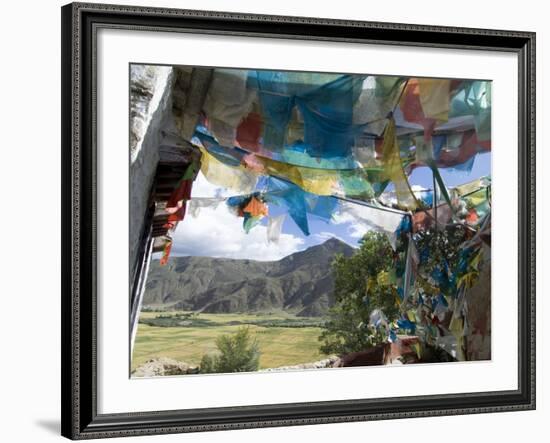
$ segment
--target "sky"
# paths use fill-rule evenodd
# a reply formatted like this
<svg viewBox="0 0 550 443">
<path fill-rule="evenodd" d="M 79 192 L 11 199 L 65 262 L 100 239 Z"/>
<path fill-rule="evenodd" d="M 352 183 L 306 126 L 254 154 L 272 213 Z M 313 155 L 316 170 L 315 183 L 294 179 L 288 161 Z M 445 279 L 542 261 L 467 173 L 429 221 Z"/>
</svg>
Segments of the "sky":
<svg viewBox="0 0 550 443">
<path fill-rule="evenodd" d="M 188 213 L 183 221 L 179 223 L 173 236 L 172 256 L 203 256 L 270 261 L 278 260 L 293 253 L 324 242 L 329 239 L 335 237 L 355 247 L 369 227 L 366 221 L 342 212 L 337 212 L 330 223 L 312 216 L 307 215 L 311 234 L 306 237 L 287 214 L 285 218 L 280 238 L 277 244 L 267 242 L 267 216 L 247 234 L 242 227 L 243 219 L 230 212 L 224 201 L 215 208 L 202 208 L 196 218 Z M 442 177 L 448 188 L 491 174 L 491 153 L 478 154 L 469 173 L 447 169 L 440 169 Z M 235 194 L 209 183 L 200 172 L 193 185 L 191 197 L 228 197 Z M 410 182 L 413 187 L 432 188 L 432 173 L 427 167 L 419 167 L 410 174 Z M 268 216 L 276 216 L 287 212 L 284 209 L 270 204 Z"/>
</svg>

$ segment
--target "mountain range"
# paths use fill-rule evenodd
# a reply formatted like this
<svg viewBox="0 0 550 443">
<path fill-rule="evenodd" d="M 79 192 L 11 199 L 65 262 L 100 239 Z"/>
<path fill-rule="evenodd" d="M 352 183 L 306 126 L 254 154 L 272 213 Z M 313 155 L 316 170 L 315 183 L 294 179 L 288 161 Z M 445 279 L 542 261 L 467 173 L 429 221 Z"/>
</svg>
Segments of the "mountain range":
<svg viewBox="0 0 550 443">
<path fill-rule="evenodd" d="M 152 260 L 143 301 L 144 307 L 177 310 L 196 311 L 208 313 L 234 313 L 286 311 L 300 316 L 315 317 L 324 315 L 333 303 L 334 278 L 331 264 L 336 254 L 353 255 L 354 248 L 334 237 L 323 243 L 287 256 L 277 261 L 258 261 L 243 259 L 235 259 L 192 256 L 172 257 L 167 265 L 161 267 L 158 260 Z"/>
</svg>

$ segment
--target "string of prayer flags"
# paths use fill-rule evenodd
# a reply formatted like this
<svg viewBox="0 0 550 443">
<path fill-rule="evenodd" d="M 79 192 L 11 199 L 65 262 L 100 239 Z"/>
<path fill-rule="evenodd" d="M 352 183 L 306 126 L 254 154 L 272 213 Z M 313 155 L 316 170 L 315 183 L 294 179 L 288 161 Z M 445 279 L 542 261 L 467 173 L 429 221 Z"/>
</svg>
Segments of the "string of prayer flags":
<svg viewBox="0 0 550 443">
<path fill-rule="evenodd" d="M 165 266 L 168 262 L 169 259 L 172 246 L 172 239 L 169 239 L 165 244 L 163 251 L 163 254 L 160 260 L 160 264 L 161 266 Z"/>
<path fill-rule="evenodd" d="M 382 208 L 373 207 L 358 203 L 353 203 L 345 201 L 340 201 L 338 208 L 337 217 L 342 218 L 349 218 L 354 220 L 355 228 L 362 230 L 364 234 L 370 230 L 378 230 L 385 233 L 394 249 L 396 248 L 396 237 L 395 233 L 399 228 L 403 222 L 403 218 L 408 216 L 407 214 Z"/>
<path fill-rule="evenodd" d="M 306 193 L 299 187 L 292 183 L 281 180 L 274 177 L 268 177 L 265 181 L 266 190 L 265 197 L 268 202 L 287 208 L 289 214 L 296 224 L 306 236 L 310 235 L 309 227 L 307 217 L 308 206 L 305 199 Z"/>
<path fill-rule="evenodd" d="M 235 69 L 215 69 L 213 73 L 210 85 L 203 107 L 203 109 L 207 116 L 208 126 L 222 145 L 232 146 L 236 137 L 236 128 L 244 117 L 250 112 L 255 95 L 255 91 L 251 89 L 247 88 L 248 71 Z"/>
<path fill-rule="evenodd" d="M 427 118 L 431 118 L 441 122 L 447 121 L 450 107 L 449 102 L 451 83 L 451 79 L 419 78 L 418 83 L 419 100 L 422 107 L 423 114 Z"/>
<path fill-rule="evenodd" d="M 362 90 L 353 108 L 353 123 L 360 125 L 366 125 L 367 131 L 377 136 L 382 135 L 387 123 L 387 115 L 392 112 L 396 105 L 406 80 L 400 77 L 380 76 L 370 76 L 364 81 Z"/>
<path fill-rule="evenodd" d="M 257 197 L 253 195 L 250 199 L 246 205 L 242 208 L 242 212 L 250 214 L 250 216 L 255 217 L 262 217 L 268 215 L 268 208 L 266 204 Z"/>
<path fill-rule="evenodd" d="M 221 146 L 208 134 L 202 129 L 196 132 L 196 142 L 207 155 L 203 158 L 201 170 L 207 179 L 214 184 L 238 191 L 247 191 L 252 192 L 251 186 L 257 176 L 268 175 L 278 177 L 292 182 L 307 192 L 319 195 L 338 195 L 353 198 L 369 199 L 375 197 L 375 192 L 370 182 L 370 174 L 373 180 L 383 178 L 379 174 L 379 168 L 365 169 L 359 167 L 344 170 L 298 166 L 240 150 L 236 148 L 229 148 Z M 217 177 L 213 175 L 222 173 L 225 165 L 225 173 L 232 177 Z"/>
<path fill-rule="evenodd" d="M 403 169 L 403 165 L 401 160 L 399 147 L 397 142 L 395 128 L 395 120 L 391 118 L 385 130 L 382 149 L 383 153 L 383 159 L 385 172 L 388 179 L 392 181 L 394 185 L 399 206 L 405 209 L 414 209 L 418 207 L 418 203 L 408 181 L 408 179 Z"/>
<path fill-rule="evenodd" d="M 202 158 L 201 159 L 201 172 L 209 182 L 217 186 L 231 190 L 236 193 L 245 194 L 253 192 L 256 186 L 258 178 L 256 174 L 247 169 L 243 166 L 229 166 L 220 161 L 210 154 L 205 148 L 201 147 Z"/>
<path fill-rule="evenodd" d="M 268 243 L 278 243 L 282 229 L 283 224 L 286 217 L 285 213 L 278 216 L 268 218 L 267 235 L 267 239 Z"/>
</svg>

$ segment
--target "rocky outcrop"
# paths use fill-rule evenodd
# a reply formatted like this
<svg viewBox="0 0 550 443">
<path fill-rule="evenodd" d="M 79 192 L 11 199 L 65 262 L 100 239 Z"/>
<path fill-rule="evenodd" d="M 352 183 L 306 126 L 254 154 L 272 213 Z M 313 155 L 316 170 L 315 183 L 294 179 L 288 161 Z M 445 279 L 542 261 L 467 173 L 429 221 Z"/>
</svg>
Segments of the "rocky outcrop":
<svg viewBox="0 0 550 443">
<path fill-rule="evenodd" d="M 184 362 L 180 362 L 173 359 L 163 357 L 149 360 L 132 372 L 132 377 L 146 377 L 167 376 L 191 374 L 196 374 L 199 372 L 198 367 L 191 366 Z"/>
<path fill-rule="evenodd" d="M 274 372 L 292 370 L 316 369 L 325 368 L 330 368 L 334 367 L 339 360 L 338 356 L 330 356 L 330 357 L 315 362 L 299 364 L 295 365 L 285 366 L 274 368 L 261 369 L 259 372 Z"/>
<path fill-rule="evenodd" d="M 149 205 L 150 194 L 159 158 L 159 147 L 163 141 L 162 129 L 169 125 L 172 118 L 171 106 L 172 76 L 172 67 L 141 65 L 131 65 L 130 76 L 130 174 L 129 178 L 130 194 L 129 240 L 130 256 L 130 275 L 134 275 L 138 253 L 143 236 L 144 226 Z"/>
<path fill-rule="evenodd" d="M 184 362 L 182 362 L 172 359 L 163 357 L 149 360 L 131 373 L 132 377 L 141 378 L 149 377 L 168 376 L 192 374 L 199 374 L 200 368 L 196 366 L 191 366 Z M 285 366 L 274 368 L 261 369 L 257 372 L 274 372 L 291 370 L 317 369 L 334 367 L 338 360 L 338 356 L 331 356 L 324 359 L 314 362 L 295 365 Z"/>
<path fill-rule="evenodd" d="M 161 120 L 168 109 L 172 109 L 167 106 L 171 94 L 172 76 L 172 68 L 168 67 L 148 65 L 131 65 L 130 78 L 130 151 L 132 163 L 136 162 L 139 152 L 141 151 L 148 132 L 152 133 L 153 127 L 157 126 L 153 120 Z"/>
</svg>

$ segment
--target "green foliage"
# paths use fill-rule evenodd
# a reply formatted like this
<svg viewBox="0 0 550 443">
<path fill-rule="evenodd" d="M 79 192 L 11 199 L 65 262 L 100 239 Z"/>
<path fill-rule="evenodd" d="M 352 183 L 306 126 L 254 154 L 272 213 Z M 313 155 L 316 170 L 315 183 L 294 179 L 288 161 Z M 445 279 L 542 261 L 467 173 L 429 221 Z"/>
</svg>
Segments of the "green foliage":
<svg viewBox="0 0 550 443">
<path fill-rule="evenodd" d="M 270 328 L 274 327 L 279 328 L 305 328 L 318 327 L 323 326 L 324 320 L 316 317 L 310 318 L 299 317 L 301 318 L 294 318 L 276 319 L 270 320 L 262 319 L 249 321 L 248 324 Z M 244 324 L 241 322 L 236 322 L 230 324 Z"/>
<path fill-rule="evenodd" d="M 323 319 L 316 317 L 308 318 L 304 317 L 296 318 L 276 318 L 272 319 L 266 318 L 248 318 L 245 320 L 235 320 L 225 321 L 222 319 L 218 322 L 208 318 L 200 317 L 198 313 L 189 312 L 191 313 L 166 313 L 158 315 L 154 317 L 140 317 L 139 323 L 158 327 L 198 328 L 203 327 L 218 327 L 226 325 L 236 326 L 241 325 L 254 325 L 268 328 L 272 327 L 281 328 L 303 328 L 320 327 L 324 323 Z"/>
<path fill-rule="evenodd" d="M 217 356 L 210 354 L 205 354 L 202 358 L 200 364 L 200 372 L 203 373 L 213 373 L 217 372 L 216 369 Z"/>
<path fill-rule="evenodd" d="M 139 323 L 151 326 L 164 327 L 190 327 L 211 326 L 211 321 L 200 318 L 198 313 L 188 312 L 190 313 L 181 313 L 164 313 L 154 317 L 140 318 Z"/>
<path fill-rule="evenodd" d="M 352 257 L 337 256 L 333 263 L 335 282 L 334 294 L 335 304 L 329 312 L 329 320 L 325 323 L 324 330 L 319 339 L 323 343 L 320 349 L 327 354 L 344 354 L 364 350 L 377 344 L 384 340 L 385 336 L 381 331 L 377 331 L 369 325 L 369 317 L 374 309 L 381 309 L 390 321 L 396 318 L 399 311 L 397 303 L 397 289 L 392 276 L 395 275 L 394 262 L 394 252 L 386 236 L 381 233 L 370 231 L 363 238 L 359 249 Z"/>
<path fill-rule="evenodd" d="M 257 340 L 252 338 L 248 327 L 241 327 L 234 334 L 228 335 L 221 335 L 216 340 L 217 354 L 207 354 L 202 358 L 200 367 L 202 373 L 217 373 L 246 372 L 257 371 L 259 367 L 260 350 Z"/>
</svg>

